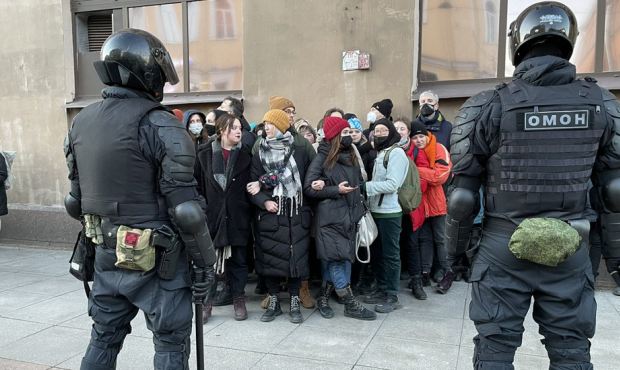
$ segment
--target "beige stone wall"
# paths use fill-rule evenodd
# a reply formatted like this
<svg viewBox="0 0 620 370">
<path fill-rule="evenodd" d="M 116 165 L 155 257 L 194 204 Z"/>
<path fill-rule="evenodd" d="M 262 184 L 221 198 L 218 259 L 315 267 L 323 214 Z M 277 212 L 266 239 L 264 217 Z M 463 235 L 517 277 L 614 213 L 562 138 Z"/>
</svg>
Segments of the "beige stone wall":
<svg viewBox="0 0 620 370">
<path fill-rule="evenodd" d="M 281 95 L 290 98 L 296 105 L 298 117 L 309 119 L 315 125 L 327 109 L 336 106 L 364 118 L 372 103 L 388 96 L 394 101 L 394 115 L 411 116 L 411 105 L 410 94 L 412 82 L 414 0 L 270 0 L 267 7 L 263 1 L 245 1 L 244 6 L 244 83 L 243 94 L 246 100 L 248 121 L 259 121 L 268 108 L 269 95 Z M 341 71 L 342 51 L 359 49 L 371 54 L 372 69 L 368 71 Z"/>
<path fill-rule="evenodd" d="M 66 90 L 65 77 L 65 64 L 63 42 L 62 0 L 25 0 L 21 1 L 0 1 L 0 48 L 1 52 L 0 65 L 0 107 L 0 149 L 17 151 L 17 159 L 13 166 L 15 177 L 14 188 L 8 192 L 9 203 L 15 203 L 42 205 L 60 205 L 67 190 L 66 169 L 62 147 L 67 128 L 64 106 Z"/>
</svg>

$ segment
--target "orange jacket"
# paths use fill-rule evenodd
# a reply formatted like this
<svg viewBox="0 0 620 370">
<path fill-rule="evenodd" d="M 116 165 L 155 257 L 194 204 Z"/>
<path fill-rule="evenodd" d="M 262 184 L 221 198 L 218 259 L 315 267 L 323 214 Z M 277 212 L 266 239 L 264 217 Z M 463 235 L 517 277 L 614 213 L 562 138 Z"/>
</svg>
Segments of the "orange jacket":
<svg viewBox="0 0 620 370">
<path fill-rule="evenodd" d="M 424 206 L 426 218 L 431 217 L 445 215 L 447 212 L 447 204 L 445 194 L 442 186 L 449 178 L 452 165 L 448 150 L 441 144 L 437 142 L 435 136 L 429 133 L 431 139 L 424 151 L 427 155 L 434 155 L 434 158 L 429 158 L 430 167 L 418 167 L 420 178 L 428 183 L 428 187 L 422 198 L 422 202 Z"/>
</svg>

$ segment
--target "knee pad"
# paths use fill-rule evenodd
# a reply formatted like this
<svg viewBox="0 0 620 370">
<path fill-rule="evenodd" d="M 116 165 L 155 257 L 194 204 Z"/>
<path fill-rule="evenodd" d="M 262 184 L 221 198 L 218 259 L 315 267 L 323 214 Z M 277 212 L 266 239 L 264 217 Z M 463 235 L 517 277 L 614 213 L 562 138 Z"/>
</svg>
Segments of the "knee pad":
<svg viewBox="0 0 620 370">
<path fill-rule="evenodd" d="M 474 339 L 475 348 L 474 349 L 474 368 L 495 369 L 499 370 L 504 369 L 513 369 L 512 363 L 513 363 L 517 347 L 515 347 L 493 342 L 477 335 Z"/>
<path fill-rule="evenodd" d="M 578 367 L 572 367 L 585 370 L 592 369 L 590 351 L 590 343 L 588 340 L 580 341 L 552 341 L 542 340 L 543 343 L 547 351 L 551 366 L 552 369 L 554 365 L 564 364 L 581 365 Z"/>
</svg>

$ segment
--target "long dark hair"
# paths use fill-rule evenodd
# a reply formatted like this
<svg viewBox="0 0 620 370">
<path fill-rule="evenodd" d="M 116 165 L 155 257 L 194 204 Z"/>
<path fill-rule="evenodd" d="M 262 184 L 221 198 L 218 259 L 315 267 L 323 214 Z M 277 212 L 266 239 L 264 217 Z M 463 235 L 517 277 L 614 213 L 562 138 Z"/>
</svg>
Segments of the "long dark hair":
<svg viewBox="0 0 620 370">
<path fill-rule="evenodd" d="M 342 136 L 338 135 L 333 138 L 330 141 L 331 146 L 327 156 L 324 163 L 324 168 L 331 170 L 335 165 L 341 152 L 350 152 L 351 164 L 354 166 L 359 166 L 357 158 L 354 151 L 353 144 L 347 149 L 341 149 L 341 137 Z"/>
</svg>

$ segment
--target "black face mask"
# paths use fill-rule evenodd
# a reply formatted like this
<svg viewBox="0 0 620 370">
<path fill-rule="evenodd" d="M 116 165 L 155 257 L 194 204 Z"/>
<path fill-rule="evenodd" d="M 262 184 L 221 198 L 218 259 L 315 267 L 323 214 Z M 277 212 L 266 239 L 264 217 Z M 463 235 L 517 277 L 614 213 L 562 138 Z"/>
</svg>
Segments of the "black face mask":
<svg viewBox="0 0 620 370">
<path fill-rule="evenodd" d="M 349 136 L 344 136 L 346 137 L 341 137 L 341 142 L 340 144 L 342 148 L 346 149 L 351 147 L 352 143 L 353 142 L 351 137 Z"/>
<path fill-rule="evenodd" d="M 432 115 L 435 111 L 432 105 L 428 104 L 423 104 L 420 108 L 420 112 L 422 116 L 428 116 Z"/>
<path fill-rule="evenodd" d="M 374 147 L 376 148 L 386 141 L 388 137 L 389 136 L 375 136 L 373 137 Z"/>
<path fill-rule="evenodd" d="M 205 124 L 204 127 L 204 131 L 205 129 L 209 137 L 215 134 L 216 133 L 215 126 L 213 125 Z"/>
</svg>

